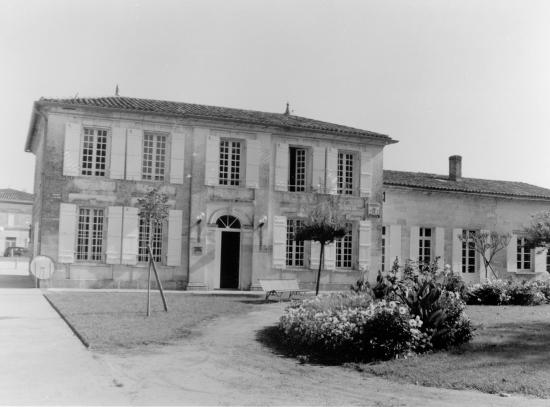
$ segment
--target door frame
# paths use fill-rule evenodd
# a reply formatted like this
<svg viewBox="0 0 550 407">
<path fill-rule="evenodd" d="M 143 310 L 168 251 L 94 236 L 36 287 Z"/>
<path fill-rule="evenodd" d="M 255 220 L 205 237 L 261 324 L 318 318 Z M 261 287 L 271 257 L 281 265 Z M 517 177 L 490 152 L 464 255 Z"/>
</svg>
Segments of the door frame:
<svg viewBox="0 0 550 407">
<path fill-rule="evenodd" d="M 238 285 L 237 289 L 241 291 L 242 264 L 243 246 L 242 248 L 243 233 L 243 229 L 216 228 L 215 233 L 216 244 L 215 247 L 214 271 L 213 280 L 213 289 L 220 289 L 221 265 L 221 258 L 222 232 L 240 233 L 239 238 L 239 248 Z"/>
</svg>

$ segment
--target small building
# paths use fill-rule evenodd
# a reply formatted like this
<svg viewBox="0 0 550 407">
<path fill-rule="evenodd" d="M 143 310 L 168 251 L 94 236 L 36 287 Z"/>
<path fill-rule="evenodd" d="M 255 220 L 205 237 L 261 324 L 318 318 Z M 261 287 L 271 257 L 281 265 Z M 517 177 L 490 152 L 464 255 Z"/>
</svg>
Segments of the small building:
<svg viewBox="0 0 550 407">
<path fill-rule="evenodd" d="M 25 149 L 36 157 L 33 253 L 48 256 L 55 262 L 55 271 L 49 284 L 58 287 L 145 287 L 147 272 L 145 244 L 152 233 L 154 255 L 160 266 L 161 277 L 168 288 L 207 289 L 260 289 L 258 278 L 296 277 L 303 288 L 314 287 L 319 251 L 318 243 L 295 243 L 291 237 L 313 206 L 332 196 L 338 196 L 350 222 L 350 234 L 328 247 L 321 289 L 345 289 L 366 270 L 380 268 L 381 249 L 382 159 L 384 146 L 396 142 L 386 135 L 306 118 L 286 113 L 271 113 L 183 103 L 122 97 L 43 99 L 35 101 Z M 167 222 L 151 231 L 138 215 L 137 200 L 155 186 L 169 196 L 170 211 Z"/>
<path fill-rule="evenodd" d="M 32 194 L 22 191 L 9 188 L 0 190 L 0 255 L 4 254 L 6 248 L 11 247 L 29 247 L 30 239 L 31 221 L 34 198 Z"/>
<path fill-rule="evenodd" d="M 507 248 L 498 253 L 494 260 L 498 277 L 508 279 L 548 279 L 549 259 L 545 250 L 535 250 L 526 248 L 522 230 L 531 222 L 531 215 L 544 210 L 550 210 L 550 190 L 520 182 L 488 180 L 462 177 L 462 157 L 452 155 L 449 159 L 449 174 L 445 175 L 384 170 L 384 191 L 382 242 L 383 249 L 382 268 L 387 270 L 397 257 L 401 263 L 408 259 L 424 261 L 431 261 L 439 256 L 441 265 L 448 264 L 468 282 L 479 282 L 491 277 L 491 272 L 485 270 L 480 256 L 473 251 L 469 243 L 458 238 L 484 230 L 511 234 L 512 238 Z"/>
</svg>

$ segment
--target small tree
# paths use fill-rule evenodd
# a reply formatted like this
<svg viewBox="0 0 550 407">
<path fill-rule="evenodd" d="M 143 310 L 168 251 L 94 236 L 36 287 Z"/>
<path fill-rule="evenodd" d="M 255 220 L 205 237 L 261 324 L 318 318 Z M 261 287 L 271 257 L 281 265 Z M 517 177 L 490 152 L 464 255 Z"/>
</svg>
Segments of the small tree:
<svg viewBox="0 0 550 407">
<path fill-rule="evenodd" d="M 159 192 L 158 188 L 148 190 L 144 197 L 138 199 L 139 211 L 139 216 L 143 218 L 148 225 L 148 236 L 147 249 L 149 261 L 148 262 L 148 279 L 147 292 L 148 296 L 147 303 L 147 316 L 150 316 L 150 294 L 151 266 L 152 266 L 160 293 L 162 298 L 165 311 L 168 311 L 166 301 L 156 267 L 155 261 L 151 251 L 152 238 L 156 227 L 164 222 L 168 215 L 168 197 L 166 194 Z"/>
<path fill-rule="evenodd" d="M 526 237 L 527 245 L 532 248 L 540 247 L 550 249 L 550 211 L 542 211 L 532 216 L 531 224 L 523 229 Z"/>
<path fill-rule="evenodd" d="M 312 209 L 303 225 L 295 234 L 294 239 L 297 241 L 306 241 L 306 240 L 319 242 L 320 246 L 320 253 L 319 266 L 316 284 L 316 295 L 318 295 L 321 272 L 323 268 L 325 245 L 332 243 L 335 239 L 342 238 L 347 232 L 345 220 L 340 211 L 337 199 L 331 198 L 326 201 L 321 202 Z"/>
<path fill-rule="evenodd" d="M 480 254 L 485 267 L 486 278 L 488 278 L 487 270 L 490 269 L 494 277 L 497 278 L 496 272 L 494 270 L 493 265 L 493 261 L 497 253 L 507 247 L 511 239 L 511 235 L 506 233 L 507 234 L 500 233 L 493 231 L 479 231 L 466 235 L 461 234 L 458 237 L 461 241 L 467 244 L 471 244 L 476 253 Z"/>
</svg>

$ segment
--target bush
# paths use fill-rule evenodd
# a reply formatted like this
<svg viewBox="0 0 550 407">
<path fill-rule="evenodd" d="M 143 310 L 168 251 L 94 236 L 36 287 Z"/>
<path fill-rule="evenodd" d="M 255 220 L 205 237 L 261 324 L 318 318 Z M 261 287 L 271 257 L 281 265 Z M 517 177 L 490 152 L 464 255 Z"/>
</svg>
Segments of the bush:
<svg viewBox="0 0 550 407">
<path fill-rule="evenodd" d="M 468 295 L 466 301 L 468 305 L 500 305 L 507 304 L 509 300 L 509 296 L 507 290 L 507 283 L 501 280 L 495 280 L 493 281 L 489 281 L 482 283 L 475 284 L 469 287 Z"/>
<path fill-rule="evenodd" d="M 473 285 L 468 288 L 467 301 L 468 305 L 539 305 L 549 301 L 550 287 L 550 283 L 546 281 L 517 282 L 512 281 L 495 280 Z"/>
<path fill-rule="evenodd" d="M 546 297 L 541 291 L 539 287 L 535 284 L 523 282 L 517 282 L 513 283 L 510 283 L 508 289 L 508 298 L 509 296 L 508 304 L 513 305 L 540 305 L 546 301 Z"/>
</svg>

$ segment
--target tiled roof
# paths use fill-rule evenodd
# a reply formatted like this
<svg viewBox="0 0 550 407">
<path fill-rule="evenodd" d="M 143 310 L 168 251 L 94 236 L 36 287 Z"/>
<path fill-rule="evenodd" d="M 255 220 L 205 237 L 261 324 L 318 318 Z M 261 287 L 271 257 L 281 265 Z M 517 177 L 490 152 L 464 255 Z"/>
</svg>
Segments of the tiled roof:
<svg viewBox="0 0 550 407">
<path fill-rule="evenodd" d="M 0 189 L 0 201 L 24 201 L 32 203 L 34 200 L 33 194 L 9 188 L 5 189 Z"/>
<path fill-rule="evenodd" d="M 61 99 L 41 98 L 38 103 L 53 103 L 66 105 L 83 106 L 151 113 L 155 113 L 197 118 L 201 118 L 279 127 L 286 129 L 292 129 L 321 132 L 344 135 L 363 136 L 373 139 L 377 139 L 385 143 L 390 143 L 394 142 L 388 135 L 373 132 L 288 114 L 278 113 L 273 113 L 222 107 L 176 102 L 123 97 L 110 97 Z"/>
<path fill-rule="evenodd" d="M 490 180 L 470 178 L 462 178 L 457 181 L 451 181 L 447 175 L 441 175 L 425 173 L 384 170 L 384 185 L 399 186 L 433 190 L 452 191 L 476 194 L 518 197 L 546 199 L 550 200 L 550 190 L 536 186 L 521 182 Z"/>
</svg>

